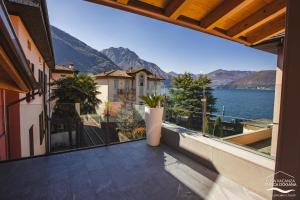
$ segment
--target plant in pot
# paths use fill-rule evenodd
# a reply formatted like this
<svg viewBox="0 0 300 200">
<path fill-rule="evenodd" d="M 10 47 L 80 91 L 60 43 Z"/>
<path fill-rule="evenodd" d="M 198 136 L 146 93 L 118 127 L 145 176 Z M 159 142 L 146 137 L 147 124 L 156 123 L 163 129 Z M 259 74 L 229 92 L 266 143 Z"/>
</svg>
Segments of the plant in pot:
<svg viewBox="0 0 300 200">
<path fill-rule="evenodd" d="M 146 133 L 147 139 L 147 143 L 151 146 L 157 146 L 160 144 L 161 132 L 163 113 L 164 109 L 161 105 L 164 99 L 164 96 L 160 95 L 152 95 L 150 96 L 141 96 L 140 98 L 144 101 L 146 105 L 145 110 Z"/>
</svg>

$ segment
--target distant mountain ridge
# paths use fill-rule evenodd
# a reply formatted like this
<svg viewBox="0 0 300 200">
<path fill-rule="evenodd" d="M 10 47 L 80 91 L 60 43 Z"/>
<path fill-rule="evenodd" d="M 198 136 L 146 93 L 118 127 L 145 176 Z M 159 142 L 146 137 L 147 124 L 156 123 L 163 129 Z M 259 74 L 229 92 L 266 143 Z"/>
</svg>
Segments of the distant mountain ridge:
<svg viewBox="0 0 300 200">
<path fill-rule="evenodd" d="M 77 70 L 81 72 L 97 73 L 107 71 L 119 69 L 140 68 L 142 67 L 147 69 L 153 73 L 166 79 L 163 83 L 167 86 L 171 86 L 171 81 L 173 77 L 181 75 L 175 72 L 171 72 L 167 73 L 154 63 L 142 59 L 134 52 L 127 48 L 121 47 L 115 48 L 113 47 L 99 51 L 87 45 L 83 42 L 63 31 L 51 25 L 51 29 L 55 58 L 57 64 L 74 64 Z M 207 74 L 191 74 L 195 78 L 201 75 L 207 75 L 212 81 L 212 87 L 237 88 L 250 88 L 256 89 L 273 88 L 275 84 L 275 71 L 269 70 L 257 72 L 253 71 L 247 71 L 227 70 L 219 69 Z"/>
<path fill-rule="evenodd" d="M 220 69 L 216 70 L 207 74 L 207 77 L 211 79 L 212 81 L 212 85 L 215 86 L 223 86 L 233 81 L 238 80 L 248 75 L 255 73 L 254 71 L 247 71 L 227 70 Z"/>
<path fill-rule="evenodd" d="M 219 69 L 206 74 L 191 74 L 193 78 L 194 78 L 198 76 L 206 76 L 211 79 L 212 83 L 212 87 L 219 88 L 243 89 L 252 89 L 269 90 L 273 90 L 275 87 L 276 70 L 249 71 L 229 70 L 228 70 Z M 169 72 L 169 75 L 173 77 L 176 76 L 181 75 L 183 74 L 178 74 L 174 72 Z"/>
<path fill-rule="evenodd" d="M 113 69 L 120 69 L 120 67 L 113 62 L 106 56 L 100 52 L 94 49 L 67 33 L 51 25 L 51 32 L 54 50 L 55 58 L 57 64 L 68 64 L 73 63 L 78 71 L 95 73 L 112 70 Z"/>
<path fill-rule="evenodd" d="M 233 81 L 229 83 L 224 86 L 226 88 L 245 89 L 258 89 L 271 90 L 275 89 L 276 70 L 265 70 L 263 71 L 259 71 L 252 73 L 237 80 Z"/>
<path fill-rule="evenodd" d="M 155 74 L 166 79 L 168 79 L 168 74 L 155 64 L 144 60 L 139 57 L 136 53 L 127 48 L 120 47 L 118 48 L 110 47 L 112 48 L 105 49 L 101 51 L 101 52 L 109 58 L 117 65 L 121 68 L 125 70 L 127 70 L 131 68 L 145 68 Z"/>
</svg>

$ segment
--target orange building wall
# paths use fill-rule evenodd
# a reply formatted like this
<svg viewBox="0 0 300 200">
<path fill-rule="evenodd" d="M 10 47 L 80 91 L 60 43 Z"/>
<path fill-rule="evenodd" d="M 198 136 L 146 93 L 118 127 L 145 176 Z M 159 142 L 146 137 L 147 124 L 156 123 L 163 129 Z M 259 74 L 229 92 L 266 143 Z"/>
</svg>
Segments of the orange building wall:
<svg viewBox="0 0 300 200">
<path fill-rule="evenodd" d="M 41 155 L 46 153 L 46 141 L 44 136 L 42 143 L 40 143 L 40 132 L 39 115 L 43 112 L 45 113 L 48 109 L 44 110 L 43 95 L 35 95 L 35 98 L 29 102 L 23 101 L 20 103 L 19 110 L 20 115 L 19 118 L 20 141 L 21 149 L 21 157 L 26 157 L 30 156 L 30 147 L 29 130 L 33 125 L 33 137 L 34 155 Z M 10 15 L 10 18 L 18 39 L 26 57 L 30 63 L 34 64 L 34 74 L 37 81 L 39 80 L 39 70 L 43 71 L 43 67 L 44 59 L 38 49 L 31 37 L 21 18 L 17 16 Z M 45 65 L 45 73 L 49 79 L 49 70 L 47 65 Z M 25 97 L 25 94 L 19 94 L 19 98 Z M 46 100 L 48 99 L 48 92 L 45 96 Z M 49 88 L 46 90 L 49 91 Z"/>
<path fill-rule="evenodd" d="M 68 77 L 73 75 L 73 73 L 69 73 L 59 72 L 53 72 L 51 75 L 52 80 L 56 81 L 62 78 Z"/>
</svg>

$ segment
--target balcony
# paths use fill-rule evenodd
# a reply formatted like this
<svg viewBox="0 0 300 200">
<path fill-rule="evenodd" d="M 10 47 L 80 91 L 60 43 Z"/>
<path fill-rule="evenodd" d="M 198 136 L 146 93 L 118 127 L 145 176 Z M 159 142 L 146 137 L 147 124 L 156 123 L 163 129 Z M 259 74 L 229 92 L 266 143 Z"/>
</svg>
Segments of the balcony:
<svg viewBox="0 0 300 200">
<path fill-rule="evenodd" d="M 172 148 L 164 144 L 156 148 L 148 147 L 144 139 L 139 141 L 131 142 L 122 144 L 63 153 L 16 161 L 12 161 L 0 164 L 0 193 L 1 199 L 217 199 L 226 199 L 230 200 L 235 199 L 264 199 L 238 184 L 207 168 Z"/>
</svg>

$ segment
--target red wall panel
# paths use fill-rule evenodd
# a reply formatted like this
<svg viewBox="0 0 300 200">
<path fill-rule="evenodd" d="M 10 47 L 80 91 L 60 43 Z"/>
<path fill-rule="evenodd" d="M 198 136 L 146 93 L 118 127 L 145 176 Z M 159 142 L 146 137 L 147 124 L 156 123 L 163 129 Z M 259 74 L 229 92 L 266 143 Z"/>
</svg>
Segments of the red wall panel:
<svg viewBox="0 0 300 200">
<path fill-rule="evenodd" d="M 10 158 L 13 159 L 17 159 L 21 157 L 21 150 L 20 131 L 20 104 L 18 103 L 8 107 L 8 117 L 7 115 L 8 123 L 8 128 L 9 140 Z M 7 105 L 8 105 L 19 100 L 19 93 L 11 91 L 6 91 L 5 94 L 5 100 Z"/>
<path fill-rule="evenodd" d="M 0 160 L 6 160 L 6 142 L 4 122 L 5 122 L 4 115 L 4 92 L 1 88 L 0 91 Z"/>
</svg>

